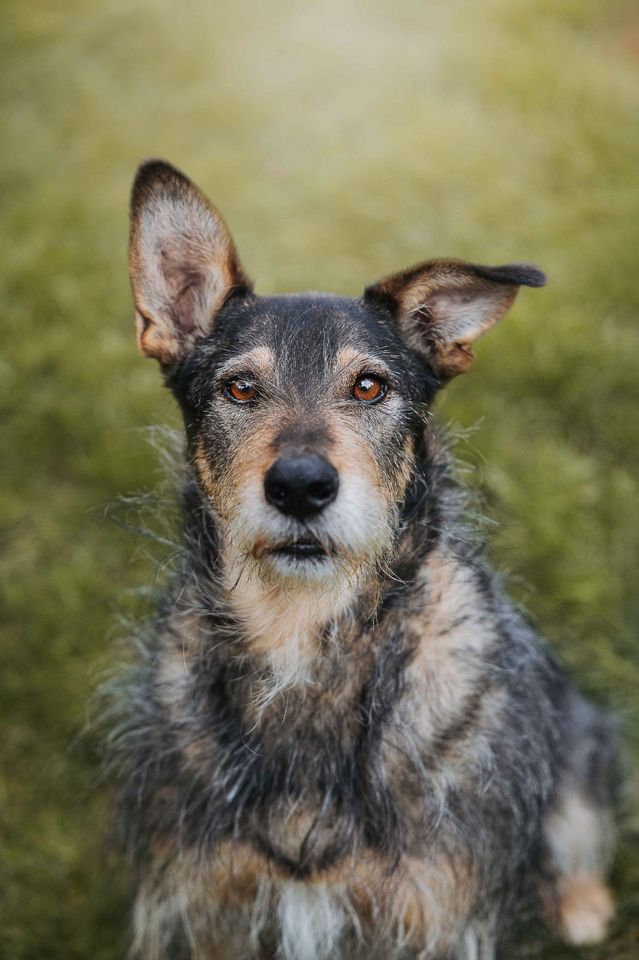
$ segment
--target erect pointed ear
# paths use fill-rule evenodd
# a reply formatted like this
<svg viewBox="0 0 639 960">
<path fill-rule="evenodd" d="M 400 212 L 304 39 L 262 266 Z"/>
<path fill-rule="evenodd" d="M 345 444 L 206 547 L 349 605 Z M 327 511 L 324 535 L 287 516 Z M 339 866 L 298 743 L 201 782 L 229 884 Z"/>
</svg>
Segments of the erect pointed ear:
<svg viewBox="0 0 639 960">
<path fill-rule="evenodd" d="M 131 229 L 129 251 L 129 269 L 136 307 L 137 345 L 145 355 L 156 358 L 164 368 L 170 368 L 193 348 L 196 341 L 210 333 L 217 313 L 231 292 L 249 292 L 252 287 L 243 272 L 231 237 L 221 216 L 194 184 L 177 169 L 159 159 L 142 163 L 137 172 L 131 194 Z"/>
<path fill-rule="evenodd" d="M 526 264 L 512 264 L 495 267 L 488 267 L 451 259 L 440 259 L 428 261 L 384 279 L 366 289 L 364 298 L 384 305 L 396 316 L 405 337 L 415 348 L 426 353 L 438 376 L 445 381 L 466 370 L 474 360 L 472 343 L 503 316 L 514 301 L 520 285 L 540 287 L 547 281 L 544 273 L 536 267 Z"/>
</svg>

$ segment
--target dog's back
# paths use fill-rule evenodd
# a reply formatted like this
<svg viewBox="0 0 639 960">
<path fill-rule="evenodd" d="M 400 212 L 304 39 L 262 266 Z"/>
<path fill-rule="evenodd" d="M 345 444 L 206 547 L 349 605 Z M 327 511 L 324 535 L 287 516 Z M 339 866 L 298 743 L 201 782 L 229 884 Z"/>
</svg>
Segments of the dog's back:
<svg viewBox="0 0 639 960">
<path fill-rule="evenodd" d="M 573 943 L 601 938 L 612 908 L 603 880 L 612 851 L 611 770 L 614 754 L 608 722 L 573 692 L 547 650 L 503 594 L 460 518 L 460 497 L 429 413 L 437 388 L 472 363 L 471 343 L 509 308 L 520 284 L 540 286 L 544 276 L 530 266 L 483 267 L 450 260 L 429 262 L 375 284 L 361 300 L 315 295 L 258 299 L 252 292 L 222 219 L 187 179 L 157 161 L 142 167 L 134 188 L 131 263 L 141 349 L 158 360 L 185 414 L 188 469 L 183 566 L 130 683 L 119 739 L 124 770 L 122 817 L 140 869 L 135 951 L 146 960 L 184 955 L 200 958 L 276 957 L 299 960 L 344 957 L 490 958 L 533 889 L 549 917 Z"/>
</svg>

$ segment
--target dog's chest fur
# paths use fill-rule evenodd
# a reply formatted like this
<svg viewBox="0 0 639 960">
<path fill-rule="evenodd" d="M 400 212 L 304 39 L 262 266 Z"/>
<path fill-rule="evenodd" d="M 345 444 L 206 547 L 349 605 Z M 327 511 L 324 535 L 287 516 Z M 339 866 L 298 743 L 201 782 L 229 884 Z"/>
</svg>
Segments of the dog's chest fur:
<svg viewBox="0 0 639 960">
<path fill-rule="evenodd" d="M 481 806 L 495 801 L 517 745 L 516 731 L 511 731 L 509 684 L 517 681 L 509 666 L 518 657 L 529 668 L 530 651 L 515 646 L 492 606 L 497 602 L 479 572 L 439 546 L 423 561 L 410 590 L 396 592 L 380 616 L 357 629 L 351 618 L 319 643 L 309 677 L 265 703 L 263 664 L 240 645 L 215 643 L 215 630 L 225 628 L 191 612 L 187 590 L 183 604 L 168 617 L 146 681 L 153 691 L 154 730 L 164 743 L 146 742 L 154 765 L 155 789 L 144 802 L 145 824 L 154 823 L 152 845 L 166 842 L 215 863 L 218 881 L 238 867 L 233 857 L 219 859 L 220 850 L 243 849 L 257 874 L 319 879 L 348 864 L 373 858 L 391 872 L 407 853 L 436 860 L 442 851 L 454 849 L 457 863 L 466 830 L 473 830 Z M 485 840 L 484 871 L 490 870 L 491 833 L 513 833 L 527 819 L 526 831 L 534 831 L 537 818 L 504 810 L 481 825 Z M 538 788 L 522 806 L 537 806 L 546 787 L 540 782 Z M 540 752 L 550 731 L 548 721 L 539 721 Z M 249 898 L 255 893 L 252 883 L 243 884 Z"/>
</svg>

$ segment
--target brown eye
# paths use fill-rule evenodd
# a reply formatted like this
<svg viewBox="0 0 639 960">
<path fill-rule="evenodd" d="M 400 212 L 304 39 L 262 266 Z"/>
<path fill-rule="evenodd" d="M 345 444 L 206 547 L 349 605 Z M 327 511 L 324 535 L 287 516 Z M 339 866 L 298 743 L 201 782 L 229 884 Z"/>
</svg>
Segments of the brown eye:
<svg viewBox="0 0 639 960">
<path fill-rule="evenodd" d="M 257 389 L 255 383 L 247 378 L 239 377 L 228 382 L 225 387 L 225 395 L 230 399 L 238 403 L 244 403 L 254 400 L 257 394 Z"/>
<path fill-rule="evenodd" d="M 356 381 L 352 392 L 355 399 L 362 402 L 369 403 L 374 403 L 380 401 L 386 395 L 387 389 L 387 385 L 385 381 L 379 377 L 373 374 L 362 374 Z"/>
</svg>

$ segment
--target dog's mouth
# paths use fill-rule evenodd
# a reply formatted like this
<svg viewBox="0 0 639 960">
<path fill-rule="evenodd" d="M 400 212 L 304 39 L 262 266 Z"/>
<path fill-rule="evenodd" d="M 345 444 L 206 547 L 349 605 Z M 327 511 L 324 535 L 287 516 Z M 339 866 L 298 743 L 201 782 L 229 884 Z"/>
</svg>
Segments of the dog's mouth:
<svg viewBox="0 0 639 960">
<path fill-rule="evenodd" d="M 307 537 L 281 544 L 273 548 L 269 551 L 272 555 L 284 557 L 300 561 L 315 560 L 321 560 L 328 557 L 329 553 L 325 547 L 315 538 Z"/>
</svg>

